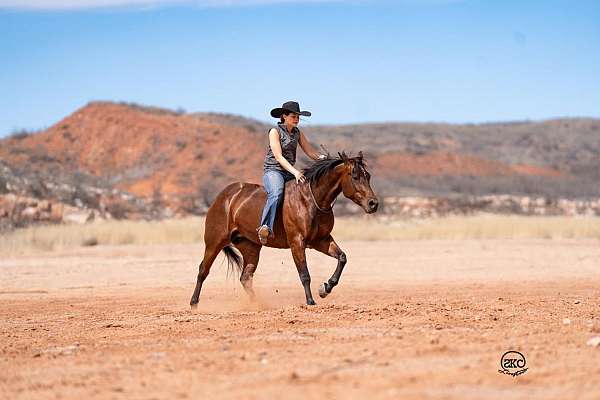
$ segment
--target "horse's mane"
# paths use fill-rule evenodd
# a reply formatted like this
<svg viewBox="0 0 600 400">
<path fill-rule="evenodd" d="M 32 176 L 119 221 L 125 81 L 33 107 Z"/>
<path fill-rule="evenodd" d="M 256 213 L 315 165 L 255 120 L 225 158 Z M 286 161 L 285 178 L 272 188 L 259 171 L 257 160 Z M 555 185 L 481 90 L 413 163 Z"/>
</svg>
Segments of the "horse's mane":
<svg viewBox="0 0 600 400">
<path fill-rule="evenodd" d="M 338 153 L 338 157 L 331 157 L 328 152 L 327 158 L 314 161 L 307 167 L 303 169 L 303 173 L 309 183 L 317 184 L 320 178 L 325 175 L 334 168 L 338 165 L 344 162 L 344 158 L 351 158 L 346 155 L 345 151 L 342 151 L 342 154 Z M 365 167 L 365 164 L 362 158 L 354 158 L 360 170 Z"/>
</svg>

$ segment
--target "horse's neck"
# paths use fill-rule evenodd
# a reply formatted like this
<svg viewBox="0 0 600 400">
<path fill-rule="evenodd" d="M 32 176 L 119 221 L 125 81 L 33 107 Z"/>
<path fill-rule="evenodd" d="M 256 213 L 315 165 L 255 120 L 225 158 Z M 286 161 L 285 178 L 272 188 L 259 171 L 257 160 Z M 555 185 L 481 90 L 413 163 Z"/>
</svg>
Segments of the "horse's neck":
<svg viewBox="0 0 600 400">
<path fill-rule="evenodd" d="M 320 179 L 318 185 L 313 187 L 313 193 L 316 201 L 321 208 L 329 208 L 331 204 L 340 193 L 341 191 L 341 184 L 340 173 L 334 168 Z"/>
</svg>

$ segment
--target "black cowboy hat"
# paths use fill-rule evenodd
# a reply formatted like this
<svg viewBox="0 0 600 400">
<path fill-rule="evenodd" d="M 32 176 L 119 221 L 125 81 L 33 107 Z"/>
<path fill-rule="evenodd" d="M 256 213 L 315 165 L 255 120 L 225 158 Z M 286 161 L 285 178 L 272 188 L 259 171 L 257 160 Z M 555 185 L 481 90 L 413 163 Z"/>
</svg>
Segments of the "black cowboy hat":
<svg viewBox="0 0 600 400">
<path fill-rule="evenodd" d="M 284 111 L 288 111 L 304 116 L 311 116 L 311 112 L 307 111 L 300 111 L 300 107 L 298 102 L 292 101 L 287 102 L 283 103 L 282 107 L 272 109 L 270 113 L 272 117 L 277 118 L 281 117 Z"/>
</svg>

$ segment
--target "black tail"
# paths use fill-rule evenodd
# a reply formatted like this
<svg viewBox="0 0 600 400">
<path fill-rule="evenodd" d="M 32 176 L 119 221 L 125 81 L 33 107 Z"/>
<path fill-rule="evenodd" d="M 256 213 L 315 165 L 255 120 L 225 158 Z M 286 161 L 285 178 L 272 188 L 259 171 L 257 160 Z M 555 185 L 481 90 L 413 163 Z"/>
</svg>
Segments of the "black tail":
<svg viewBox="0 0 600 400">
<path fill-rule="evenodd" d="M 231 245 L 228 245 L 223 248 L 223 250 L 227 258 L 228 266 L 227 276 L 229 276 L 232 272 L 235 266 L 237 269 L 239 274 L 241 274 L 243 267 L 243 259 L 241 255 L 237 252 L 235 247 Z"/>
</svg>

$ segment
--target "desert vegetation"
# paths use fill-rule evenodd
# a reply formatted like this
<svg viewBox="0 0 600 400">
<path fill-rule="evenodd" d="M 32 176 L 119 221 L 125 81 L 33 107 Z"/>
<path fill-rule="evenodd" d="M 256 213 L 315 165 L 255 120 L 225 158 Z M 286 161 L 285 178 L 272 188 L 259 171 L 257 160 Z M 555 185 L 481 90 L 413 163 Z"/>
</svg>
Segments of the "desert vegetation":
<svg viewBox="0 0 600 400">
<path fill-rule="evenodd" d="M 336 219 L 333 235 L 337 240 L 446 240 L 479 239 L 600 239 L 600 217 L 556 217 L 496 215 L 482 214 L 471 216 L 451 216 L 438 218 L 416 219 L 408 219 L 361 217 L 344 217 Z M 14 255 L 53 251 L 81 247 L 101 245 L 124 245 L 135 244 L 140 245 L 200 243 L 203 239 L 204 225 L 204 217 L 188 217 L 179 219 L 169 219 L 161 221 L 102 221 L 85 224 L 35 226 L 10 232 L 0 236 L 0 255 Z"/>
</svg>

